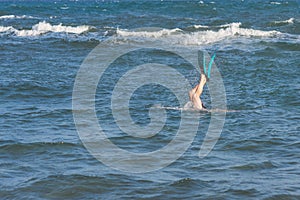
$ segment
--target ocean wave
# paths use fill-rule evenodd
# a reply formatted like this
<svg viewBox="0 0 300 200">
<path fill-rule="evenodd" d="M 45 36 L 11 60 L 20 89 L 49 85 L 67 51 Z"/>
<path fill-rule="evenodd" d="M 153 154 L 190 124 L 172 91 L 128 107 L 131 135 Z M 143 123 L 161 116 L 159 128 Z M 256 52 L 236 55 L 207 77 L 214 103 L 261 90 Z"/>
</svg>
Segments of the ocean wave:
<svg viewBox="0 0 300 200">
<path fill-rule="evenodd" d="M 12 32 L 16 30 L 17 29 L 15 29 L 11 26 L 6 27 L 2 26 L 0 26 L 0 33 L 5 32 Z"/>
<path fill-rule="evenodd" d="M 193 25 L 192 27 L 197 29 L 202 28 L 209 28 L 209 26 L 201 25 Z"/>
<path fill-rule="evenodd" d="M 278 31 L 267 31 L 244 28 L 241 28 L 241 23 L 231 23 L 229 24 L 220 25 L 218 30 L 210 30 L 191 32 L 185 32 L 179 28 L 173 29 L 163 29 L 156 31 L 150 30 L 135 30 L 117 29 L 116 33 L 118 37 L 142 38 L 156 38 L 154 39 L 163 38 L 167 38 L 168 42 L 172 41 L 171 42 L 182 45 L 194 45 L 207 44 L 217 42 L 228 38 L 232 38 L 240 36 L 249 37 L 271 37 L 282 34 Z M 196 25 L 193 27 L 200 27 L 200 25 Z M 215 26 L 211 28 L 216 28 Z"/>
<path fill-rule="evenodd" d="M 20 15 L 22 16 L 14 15 L 2 15 L 4 16 L 0 16 L 0 19 L 33 19 L 34 17 L 26 15 Z"/>
<path fill-rule="evenodd" d="M 278 165 L 274 162 L 267 160 L 269 161 L 257 162 L 249 163 L 238 165 L 237 165 L 230 167 L 231 169 L 240 170 L 254 170 L 269 169 L 276 168 Z"/>
<path fill-rule="evenodd" d="M 280 21 L 274 21 L 275 24 L 293 24 L 295 20 L 294 18 L 289 18 L 291 19 Z"/>
<path fill-rule="evenodd" d="M 192 184 L 198 183 L 196 182 L 198 181 L 192 178 L 181 178 L 181 179 L 174 181 L 170 184 L 173 186 L 178 186 L 176 185 L 180 186 Z M 204 181 L 200 181 L 198 182 L 202 182 Z"/>
<path fill-rule="evenodd" d="M 213 26 L 199 25 L 193 25 L 192 27 L 196 29 L 207 28 L 205 29 L 211 28 L 209 29 L 214 28 L 226 28 L 236 25 L 240 26 L 242 24 L 240 23 L 228 23 L 226 24 L 219 25 Z"/>
<path fill-rule="evenodd" d="M 55 25 L 51 25 L 51 24 L 44 21 L 43 22 L 39 22 L 39 23 L 32 26 L 32 29 L 26 30 L 27 29 L 20 30 L 13 28 L 15 27 L 10 26 L 6 27 L 4 26 L 0 26 L 0 33 L 4 33 L 2 32 L 8 33 L 12 33 L 16 35 L 17 36 L 24 37 L 33 36 L 37 36 L 42 35 L 49 32 L 62 33 L 67 33 L 80 34 L 88 31 L 92 28 L 91 27 L 86 25 L 76 26 L 75 27 L 71 26 L 65 26 L 60 23 L 61 24 Z"/>
<path fill-rule="evenodd" d="M 81 143 L 74 143 L 61 141 L 57 142 L 42 142 L 22 143 L 13 143 L 9 141 L 9 142 L 2 144 L 0 143 L 1 150 L 0 151 L 3 155 L 4 153 L 9 154 L 19 152 L 33 151 L 34 150 L 36 152 L 40 151 L 44 151 L 48 149 L 54 150 L 61 149 L 65 149 L 82 148 Z"/>
<path fill-rule="evenodd" d="M 283 3 L 279 2 L 273 1 L 271 2 L 270 3 L 270 4 L 277 5 L 281 5 Z"/>
<path fill-rule="evenodd" d="M 166 29 L 152 28 L 148 28 L 145 30 L 141 30 L 131 31 L 123 29 L 119 29 L 119 27 L 116 32 L 117 34 L 118 35 L 128 37 L 134 36 L 135 37 L 150 37 L 157 38 L 171 35 L 176 34 L 182 32 L 182 30 L 178 28 L 172 29 Z"/>
<path fill-rule="evenodd" d="M 272 30 L 267 31 L 241 27 L 242 24 L 238 22 L 219 25 L 208 26 L 202 25 L 193 25 L 181 28 L 174 28 L 172 29 L 152 27 L 136 29 L 124 29 L 112 27 L 107 27 L 99 28 L 95 31 L 95 27 L 87 25 L 73 26 L 65 26 L 61 24 L 53 25 L 45 21 L 43 21 L 33 25 L 31 29 L 25 29 L 19 30 L 11 26 L 0 26 L 0 34 L 5 35 L 9 35 L 21 37 L 35 37 L 47 34 L 48 33 L 70 33 L 79 35 L 88 31 L 88 34 L 84 34 L 79 37 L 68 37 L 69 40 L 84 41 L 94 40 L 97 41 L 101 41 L 105 38 L 109 38 L 114 42 L 149 42 L 161 42 L 176 45 L 182 45 L 186 46 L 193 45 L 203 45 L 210 44 L 222 41 L 222 40 L 242 38 L 249 38 L 253 37 L 258 38 L 282 38 L 294 40 L 300 38 L 296 35 L 287 34 Z M 292 18 L 286 21 L 292 21 L 295 19 Z"/>
</svg>

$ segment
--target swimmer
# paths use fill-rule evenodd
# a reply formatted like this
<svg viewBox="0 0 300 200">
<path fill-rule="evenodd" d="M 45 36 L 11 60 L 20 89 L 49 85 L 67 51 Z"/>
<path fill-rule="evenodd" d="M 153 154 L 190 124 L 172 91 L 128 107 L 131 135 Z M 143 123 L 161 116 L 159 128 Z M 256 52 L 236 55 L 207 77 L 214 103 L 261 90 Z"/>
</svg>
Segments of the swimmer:
<svg viewBox="0 0 300 200">
<path fill-rule="evenodd" d="M 189 98 L 193 105 L 193 108 L 198 110 L 207 111 L 208 111 L 204 105 L 200 97 L 203 91 L 203 89 L 207 81 L 209 80 L 210 76 L 211 69 L 215 56 L 215 54 L 214 54 L 211 59 L 208 66 L 208 70 L 206 70 L 205 60 L 205 56 L 203 54 L 203 70 L 201 70 L 200 81 L 193 89 L 189 91 Z"/>
</svg>

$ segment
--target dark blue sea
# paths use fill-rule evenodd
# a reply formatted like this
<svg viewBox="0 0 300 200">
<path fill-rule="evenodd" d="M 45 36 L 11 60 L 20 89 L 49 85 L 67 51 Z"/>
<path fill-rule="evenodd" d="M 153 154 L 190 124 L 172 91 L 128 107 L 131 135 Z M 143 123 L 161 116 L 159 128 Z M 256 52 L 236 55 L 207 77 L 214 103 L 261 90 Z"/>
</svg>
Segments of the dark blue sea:
<svg viewBox="0 0 300 200">
<path fill-rule="evenodd" d="M 167 1 L 107 1 L 60 0 L 54 1 L 0 1 L 0 199 L 275 199 L 300 199 L 300 4 L 299 0 Z M 184 110 L 174 91 L 191 89 L 199 79 L 199 72 L 183 59 L 182 55 L 197 59 L 197 50 L 205 51 L 210 55 L 216 54 L 213 67 L 214 72 L 218 69 L 222 84 L 214 87 L 218 77 L 213 74 L 201 97 L 208 109 L 222 109 L 213 103 L 216 99 L 214 91 L 225 90 L 226 111 L 208 112 L 198 112 Z M 224 117 L 213 147 L 206 156 L 198 157 L 203 143 L 212 139 L 206 137 L 211 123 L 220 116 Z M 169 65 L 183 75 L 191 87 L 183 87 L 184 82 L 165 72 L 163 65 Z M 121 86 L 131 82 L 126 79 L 120 84 L 124 76 L 133 78 L 138 84 L 131 93 Z M 178 140 L 176 135 L 183 123 L 188 125 Z M 141 48 L 141 51 L 126 52 L 127 45 Z M 125 101 L 129 92 L 128 108 L 119 106 L 119 101 Z M 173 144 L 167 155 L 159 151 L 169 144 Z M 106 61 L 109 65 L 100 79 L 100 69 Z M 107 140 L 124 151 L 110 150 Z M 166 118 L 151 119 L 152 114 L 162 113 Z M 182 153 L 171 162 L 166 161 L 178 151 Z M 151 84 L 151 81 L 167 81 L 169 85 Z M 99 138 L 100 125 L 107 139 Z M 122 152 L 132 152 L 133 157 L 122 157 Z M 152 153 L 157 152 L 151 158 L 138 156 Z M 83 85 L 78 96 L 76 83 Z M 159 129 L 157 134 L 148 134 L 149 129 L 154 130 Z M 113 92 L 116 85 L 121 87 L 120 92 Z M 181 124 L 183 112 L 188 120 Z M 99 54 L 97 62 L 88 62 Z M 135 66 L 143 66 L 130 75 Z M 155 68 L 151 68 L 151 63 L 160 63 Z M 83 67 L 93 65 L 95 71 Z M 154 46 L 168 49 L 148 49 Z M 181 148 L 186 142 L 190 144 L 185 148 Z M 86 109 L 77 105 L 89 105 Z M 128 127 L 133 133 L 126 134 Z M 88 113 L 92 107 L 95 114 Z M 196 130 L 190 128 L 196 123 Z M 80 79 L 79 73 L 86 74 Z M 89 86 L 90 81 L 97 81 Z M 95 153 L 90 149 L 96 147 Z M 95 120 L 99 126 L 94 126 Z"/>
</svg>

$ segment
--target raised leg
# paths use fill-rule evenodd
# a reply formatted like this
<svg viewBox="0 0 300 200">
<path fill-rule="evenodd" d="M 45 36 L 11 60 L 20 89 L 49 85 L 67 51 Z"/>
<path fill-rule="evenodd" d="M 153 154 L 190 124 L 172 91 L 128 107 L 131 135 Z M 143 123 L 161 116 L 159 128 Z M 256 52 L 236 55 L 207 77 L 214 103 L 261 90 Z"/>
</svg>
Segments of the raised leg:
<svg viewBox="0 0 300 200">
<path fill-rule="evenodd" d="M 189 95 L 191 102 L 192 100 L 195 96 L 200 97 L 203 91 L 203 88 L 207 80 L 205 75 L 203 74 L 201 74 L 200 83 L 196 85 L 193 89 L 189 91 Z"/>
<path fill-rule="evenodd" d="M 206 76 L 203 74 L 201 74 L 201 77 L 200 82 L 197 87 L 196 92 L 195 91 L 196 96 L 200 97 L 203 91 L 203 88 L 205 84 L 207 81 Z"/>
</svg>

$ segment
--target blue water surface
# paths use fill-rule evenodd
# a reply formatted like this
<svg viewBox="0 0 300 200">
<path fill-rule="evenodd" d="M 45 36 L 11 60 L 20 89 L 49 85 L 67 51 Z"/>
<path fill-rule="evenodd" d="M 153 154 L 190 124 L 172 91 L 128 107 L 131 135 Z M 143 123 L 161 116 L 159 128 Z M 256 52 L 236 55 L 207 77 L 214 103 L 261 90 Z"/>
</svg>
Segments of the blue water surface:
<svg viewBox="0 0 300 200">
<path fill-rule="evenodd" d="M 1 1 L 0 6 L 0 150 L 0 199 L 300 199 L 300 113 L 300 65 L 300 5 L 298 0 L 277 1 L 220 1 L 64 1 Z M 152 172 L 139 174 L 127 173 L 110 168 L 94 158 L 84 146 L 77 132 L 72 113 L 72 93 L 76 76 L 82 62 L 95 47 L 104 42 L 114 45 L 130 42 L 137 44 L 148 44 L 154 42 L 167 45 L 175 45 L 186 48 L 206 50 L 210 53 L 216 52 L 217 56 L 215 62 L 222 76 L 226 92 L 227 108 L 236 112 L 228 112 L 220 139 L 207 157 L 200 159 L 198 153 L 211 119 L 211 114 L 202 114 L 197 134 L 187 151 L 175 162 L 165 168 Z M 137 139 L 129 136 L 117 129 L 110 112 L 110 89 L 99 87 L 96 94 L 96 115 L 107 130 L 112 130 L 106 133 L 114 143 L 127 150 L 135 152 L 150 152 L 161 148 L 173 139 L 179 127 L 180 110 L 169 110 L 167 123 L 160 134 L 148 139 Z M 180 106 L 175 95 L 167 88 L 157 85 L 147 85 L 135 91 L 130 102 L 130 111 L 133 121 L 143 126 L 150 122 L 148 111 L 153 104 L 176 107 Z M 154 56 L 171 64 L 189 76 L 189 80 L 193 85 L 198 81 L 199 73 L 192 70 L 175 57 L 158 52 L 154 55 L 135 56 L 131 59 L 148 61 Z M 124 71 L 130 60 L 126 57 L 116 63 L 116 73 L 107 74 L 107 86 L 111 85 Z M 158 27 L 163 29 L 163 34 L 159 31 L 146 31 L 146 35 L 135 29 L 146 27 Z M 206 86 L 202 98 L 206 105 L 210 108 L 210 97 Z"/>
</svg>

